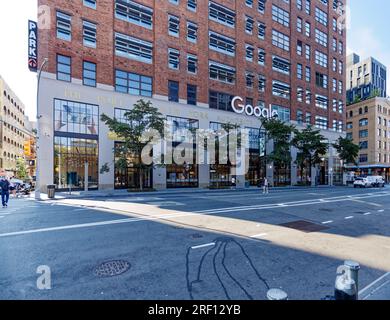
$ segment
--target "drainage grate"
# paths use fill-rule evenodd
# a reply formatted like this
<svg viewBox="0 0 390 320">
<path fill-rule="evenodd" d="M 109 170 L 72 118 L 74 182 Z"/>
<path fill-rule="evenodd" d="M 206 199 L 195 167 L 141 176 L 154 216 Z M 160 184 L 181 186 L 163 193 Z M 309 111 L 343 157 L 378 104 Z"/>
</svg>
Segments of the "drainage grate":
<svg viewBox="0 0 390 320">
<path fill-rule="evenodd" d="M 96 267 L 94 271 L 94 274 L 99 277 L 112 277 L 120 275 L 126 272 L 130 269 L 131 266 L 129 262 L 122 260 L 117 260 L 113 261 L 105 262 Z"/>
<path fill-rule="evenodd" d="M 281 224 L 279 225 L 281 226 L 292 229 L 295 229 L 304 232 L 308 233 L 321 231 L 329 229 L 329 228 L 322 225 L 319 225 L 311 222 L 300 220 L 299 221 L 295 221 L 287 223 Z"/>
</svg>

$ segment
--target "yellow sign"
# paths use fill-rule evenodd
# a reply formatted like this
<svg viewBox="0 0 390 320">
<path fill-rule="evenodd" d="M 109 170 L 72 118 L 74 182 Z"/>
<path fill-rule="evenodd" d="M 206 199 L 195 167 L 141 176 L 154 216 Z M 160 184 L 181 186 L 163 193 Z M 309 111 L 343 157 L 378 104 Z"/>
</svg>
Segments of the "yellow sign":
<svg viewBox="0 0 390 320">
<path fill-rule="evenodd" d="M 24 154 L 26 157 L 30 157 L 32 154 L 31 141 L 29 140 L 27 141 L 25 141 L 24 144 Z"/>
</svg>

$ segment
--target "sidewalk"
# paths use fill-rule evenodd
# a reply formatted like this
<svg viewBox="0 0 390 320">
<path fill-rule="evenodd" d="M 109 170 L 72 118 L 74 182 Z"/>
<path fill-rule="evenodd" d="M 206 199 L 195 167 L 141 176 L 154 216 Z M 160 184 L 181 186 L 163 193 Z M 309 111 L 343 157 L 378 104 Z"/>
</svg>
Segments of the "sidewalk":
<svg viewBox="0 0 390 320">
<path fill-rule="evenodd" d="M 359 300 L 390 300 L 390 272 L 387 273 L 359 292 Z"/>
<path fill-rule="evenodd" d="M 216 189 L 202 189 L 198 188 L 178 189 L 169 189 L 160 191 L 146 192 L 129 192 L 126 190 L 121 190 L 87 191 L 89 192 L 81 191 L 72 191 L 71 194 L 68 192 L 56 192 L 54 200 L 82 198 L 102 198 L 125 197 L 153 196 L 178 194 L 203 193 L 223 193 L 230 192 L 234 193 L 239 192 L 246 192 L 250 191 L 255 192 L 259 192 L 263 189 L 256 187 L 251 187 L 249 188 Z M 327 186 L 307 187 L 290 186 L 286 187 L 278 187 L 270 188 L 270 191 L 278 192 L 298 190 L 318 190 L 331 189 L 338 188 L 335 186 Z M 47 194 L 41 193 L 41 201 L 49 200 Z M 34 199 L 34 192 L 29 196 Z"/>
</svg>

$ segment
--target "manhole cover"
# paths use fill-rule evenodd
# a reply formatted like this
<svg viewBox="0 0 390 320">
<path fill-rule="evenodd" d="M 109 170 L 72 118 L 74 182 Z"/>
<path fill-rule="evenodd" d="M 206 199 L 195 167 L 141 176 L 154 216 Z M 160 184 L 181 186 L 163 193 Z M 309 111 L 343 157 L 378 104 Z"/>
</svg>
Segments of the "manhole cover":
<svg viewBox="0 0 390 320">
<path fill-rule="evenodd" d="M 122 260 L 115 260 L 117 261 L 113 261 L 105 262 L 96 267 L 94 271 L 94 274 L 99 277 L 112 277 L 120 275 L 126 272 L 130 269 L 131 266 L 129 262 Z"/>
<path fill-rule="evenodd" d="M 193 239 L 200 239 L 204 237 L 200 234 L 192 234 L 190 237 Z"/>
<path fill-rule="evenodd" d="M 323 225 L 319 225 L 311 222 L 300 220 L 299 221 L 295 221 L 287 223 L 281 224 L 279 225 L 285 227 L 292 229 L 295 229 L 300 231 L 308 233 L 321 231 L 329 229 L 328 227 L 324 227 Z"/>
</svg>

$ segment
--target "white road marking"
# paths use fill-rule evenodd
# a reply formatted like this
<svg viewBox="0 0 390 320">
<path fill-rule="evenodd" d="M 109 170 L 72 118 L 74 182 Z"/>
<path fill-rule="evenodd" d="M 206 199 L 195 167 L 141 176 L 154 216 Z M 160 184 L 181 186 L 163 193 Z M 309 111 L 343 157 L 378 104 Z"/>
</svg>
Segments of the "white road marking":
<svg viewBox="0 0 390 320">
<path fill-rule="evenodd" d="M 333 220 L 329 220 L 329 221 L 322 222 L 322 224 L 330 224 L 334 222 Z"/>
<path fill-rule="evenodd" d="M 355 202 L 362 203 L 370 205 L 377 207 L 384 207 L 381 205 L 376 203 L 364 201 L 356 199 L 352 197 L 351 196 L 351 201 Z M 369 195 L 372 196 L 372 194 Z"/>
<path fill-rule="evenodd" d="M 263 233 L 256 235 L 250 237 L 253 238 L 260 238 L 264 237 L 268 235 L 267 233 Z"/>
<path fill-rule="evenodd" d="M 378 212 L 383 213 L 381 212 L 385 212 L 385 210 L 381 209 L 383 210 L 378 210 Z"/>
<path fill-rule="evenodd" d="M 383 287 L 386 285 L 390 284 L 390 280 L 387 281 L 379 286 L 380 287 L 375 288 L 372 292 L 365 297 L 364 298 L 363 300 L 367 300 L 370 296 L 374 294 L 378 291 Z"/>
<path fill-rule="evenodd" d="M 0 220 L 2 218 L 6 218 L 4 216 L 0 216 Z"/>
<path fill-rule="evenodd" d="M 363 214 L 366 216 L 371 215 L 373 214 L 370 212 L 368 212 Z"/>
<path fill-rule="evenodd" d="M 215 246 L 215 243 L 210 243 L 206 244 L 197 246 L 195 246 L 192 247 L 190 248 L 194 250 L 208 247 Z"/>
<path fill-rule="evenodd" d="M 346 219 L 344 220 L 349 220 L 354 218 L 354 216 L 349 216 L 344 218 Z"/>
<path fill-rule="evenodd" d="M 364 292 L 368 290 L 376 284 L 385 278 L 389 276 L 390 276 L 390 272 L 388 272 L 382 276 L 368 285 L 366 287 L 359 291 L 359 296 L 361 296 Z"/>
</svg>

